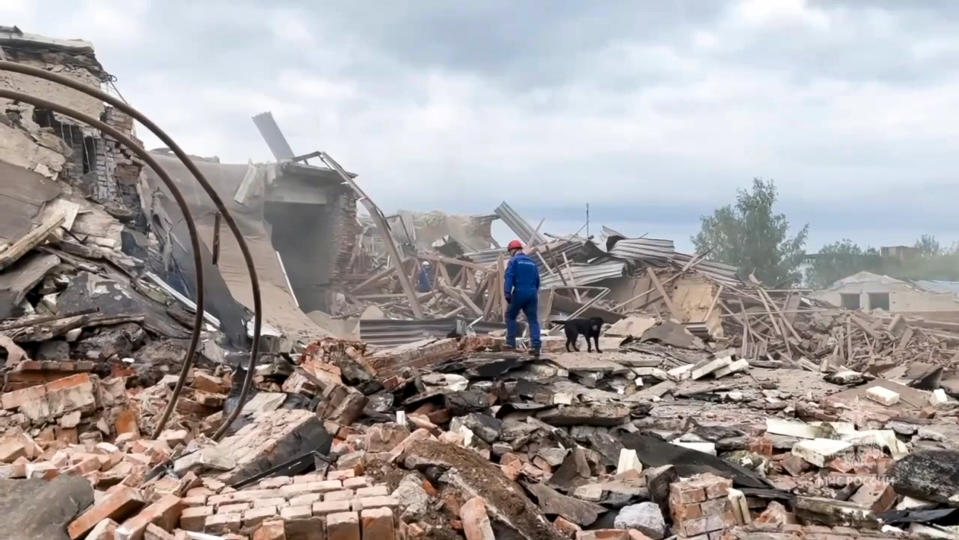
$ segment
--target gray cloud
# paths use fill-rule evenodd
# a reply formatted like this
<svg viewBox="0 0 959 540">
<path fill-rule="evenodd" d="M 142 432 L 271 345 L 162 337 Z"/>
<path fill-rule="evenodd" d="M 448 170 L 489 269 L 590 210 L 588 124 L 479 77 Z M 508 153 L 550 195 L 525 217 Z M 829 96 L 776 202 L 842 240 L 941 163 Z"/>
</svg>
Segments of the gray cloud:
<svg viewBox="0 0 959 540">
<path fill-rule="evenodd" d="M 586 201 L 592 204 L 594 218 L 631 233 L 674 238 L 682 246 L 696 230 L 701 215 L 729 202 L 755 175 L 778 181 L 784 210 L 795 224 L 810 223 L 812 248 L 846 236 L 868 244 L 904 243 L 924 232 L 937 233 L 945 244 L 959 239 L 953 204 L 959 194 L 956 171 L 959 166 L 959 36 L 955 32 L 959 8 L 954 2 L 747 0 L 732 2 L 472 2 L 361 2 L 91 1 L 82 2 L 9 0 L 0 5 L 0 19 L 36 33 L 90 39 L 126 98 L 158 121 L 194 152 L 238 162 L 271 158 L 248 117 L 272 109 L 296 151 L 327 150 L 360 176 L 361 182 L 383 207 L 485 213 L 505 198 L 534 220 L 546 217 L 544 229 L 562 233 L 578 229 Z"/>
</svg>

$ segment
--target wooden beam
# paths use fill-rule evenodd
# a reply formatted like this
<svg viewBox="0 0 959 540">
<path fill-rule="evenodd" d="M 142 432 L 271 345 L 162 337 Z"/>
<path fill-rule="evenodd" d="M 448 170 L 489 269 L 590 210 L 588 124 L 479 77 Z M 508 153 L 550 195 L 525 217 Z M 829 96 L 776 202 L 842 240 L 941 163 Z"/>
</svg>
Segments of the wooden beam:
<svg viewBox="0 0 959 540">
<path fill-rule="evenodd" d="M 359 186 L 334 159 L 324 152 L 319 152 L 318 157 L 328 166 L 337 172 L 345 184 L 349 186 L 357 194 L 358 198 L 367 209 L 383 240 L 396 271 L 402 289 L 407 296 L 411 309 L 416 319 L 424 319 L 424 313 L 411 283 L 402 266 L 402 258 L 392 238 L 389 225 L 378 206 L 367 196 Z"/>
<path fill-rule="evenodd" d="M 652 283 L 662 297 L 668 309 L 676 321 L 682 323 L 682 318 L 669 297 L 662 284 L 651 267 L 647 267 L 646 269 Z"/>
<path fill-rule="evenodd" d="M 22 237 L 8 246 L 0 252 L 0 270 L 5 269 L 21 258 L 25 254 L 46 240 L 48 236 L 54 232 L 64 221 L 66 216 L 60 212 L 45 221 Z"/>
</svg>

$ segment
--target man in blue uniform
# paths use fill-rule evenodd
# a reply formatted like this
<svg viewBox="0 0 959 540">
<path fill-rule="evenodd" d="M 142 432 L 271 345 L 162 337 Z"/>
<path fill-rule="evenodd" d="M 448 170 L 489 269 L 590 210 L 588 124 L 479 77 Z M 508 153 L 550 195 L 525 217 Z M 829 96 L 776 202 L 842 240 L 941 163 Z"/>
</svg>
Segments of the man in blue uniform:
<svg viewBox="0 0 959 540">
<path fill-rule="evenodd" d="M 537 317 L 538 295 L 540 284 L 539 270 L 535 262 L 522 252 L 522 243 L 518 240 L 512 240 L 508 246 L 508 251 L 511 257 L 505 273 L 505 297 L 508 303 L 506 316 L 507 334 L 507 346 L 514 349 L 516 345 L 517 323 L 517 317 L 521 310 L 525 314 L 529 327 L 532 352 L 535 356 L 539 355 L 541 347 L 540 329 Z"/>
</svg>

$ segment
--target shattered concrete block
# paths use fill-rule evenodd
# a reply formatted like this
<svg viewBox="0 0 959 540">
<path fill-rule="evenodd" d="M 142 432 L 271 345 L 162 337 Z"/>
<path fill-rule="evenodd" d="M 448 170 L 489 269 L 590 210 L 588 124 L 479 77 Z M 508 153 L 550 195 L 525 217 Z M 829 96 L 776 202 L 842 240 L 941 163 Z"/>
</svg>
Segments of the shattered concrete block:
<svg viewBox="0 0 959 540">
<path fill-rule="evenodd" d="M 694 365 L 690 373 L 690 379 L 697 380 L 726 367 L 730 366 L 733 362 L 731 357 L 725 357 L 712 360 L 703 361 L 698 364 Z"/>
<path fill-rule="evenodd" d="M 900 400 L 900 395 L 896 392 L 879 386 L 875 386 L 866 391 L 865 396 L 869 399 L 885 406 L 891 406 L 897 404 Z"/>
<path fill-rule="evenodd" d="M 91 530 L 96 524 L 105 519 L 111 519 L 115 521 L 123 520 L 137 511 L 143 506 L 143 499 L 137 490 L 126 486 L 122 486 L 99 501 L 80 515 L 77 519 L 70 523 L 67 530 L 72 540 L 80 539 Z"/>
<path fill-rule="evenodd" d="M 853 503 L 831 499 L 799 496 L 794 499 L 794 507 L 797 518 L 804 523 L 816 523 L 831 526 L 842 526 L 867 529 L 879 529 L 879 521 L 872 511 Z"/>
<path fill-rule="evenodd" d="M 673 381 L 679 382 L 680 381 L 691 378 L 691 376 L 694 366 L 693 364 L 688 364 L 669 370 L 667 373 L 668 377 Z"/>
<path fill-rule="evenodd" d="M 620 452 L 616 475 L 622 475 L 630 471 L 642 472 L 643 468 L 642 464 L 639 459 L 636 451 L 631 449 L 624 449 L 626 448 L 620 450 Z"/>
<path fill-rule="evenodd" d="M 634 529 L 638 530 L 653 540 L 660 540 L 666 536 L 667 530 L 665 519 L 659 506 L 651 501 L 623 507 L 619 512 L 614 521 L 614 526 L 619 529 Z"/>
<path fill-rule="evenodd" d="M 671 441 L 671 444 L 715 456 L 717 452 L 715 443 L 710 442 L 688 441 Z"/>
<path fill-rule="evenodd" d="M 802 458 L 819 468 L 823 468 L 828 460 L 850 449 L 853 445 L 849 442 L 830 439 L 814 439 L 800 441 L 795 444 L 792 449 L 792 454 Z"/>
<path fill-rule="evenodd" d="M 737 521 L 737 524 L 742 525 L 746 525 L 750 524 L 752 520 L 748 504 L 744 493 L 739 490 L 730 488 L 728 496 L 729 502 Z"/>
<path fill-rule="evenodd" d="M 253 476 L 272 468 L 276 465 L 312 450 L 317 450 L 324 454 L 329 451 L 332 438 L 323 425 L 322 421 L 309 411 L 301 409 L 281 409 L 256 417 L 254 421 L 240 429 L 237 433 L 222 440 L 215 447 L 220 454 L 232 457 L 235 466 L 216 478 L 222 482 L 231 483 Z"/>
<path fill-rule="evenodd" d="M 629 417 L 631 409 L 627 406 L 616 404 L 591 404 L 587 405 L 579 405 L 561 406 L 537 414 L 537 418 L 548 424 L 555 426 L 593 426 L 610 427 L 623 424 Z"/>
<path fill-rule="evenodd" d="M 326 520 L 327 540 L 360 540 L 361 536 L 360 529 L 360 518 L 356 512 L 345 512 L 327 515 Z"/>
<path fill-rule="evenodd" d="M 831 430 L 826 429 L 821 425 L 812 425 L 797 421 L 793 421 L 772 417 L 766 417 L 766 431 L 770 434 L 780 435 L 806 439 L 827 438 Z"/>
<path fill-rule="evenodd" d="M 940 388 L 933 391 L 930 397 L 929 403 L 933 406 L 938 407 L 948 404 L 950 400 L 948 396 L 944 390 Z"/>
<path fill-rule="evenodd" d="M 735 361 L 724 367 L 720 368 L 713 373 L 714 377 L 718 379 L 729 375 L 747 371 L 749 368 L 749 362 L 745 359 L 741 359 Z"/>
</svg>

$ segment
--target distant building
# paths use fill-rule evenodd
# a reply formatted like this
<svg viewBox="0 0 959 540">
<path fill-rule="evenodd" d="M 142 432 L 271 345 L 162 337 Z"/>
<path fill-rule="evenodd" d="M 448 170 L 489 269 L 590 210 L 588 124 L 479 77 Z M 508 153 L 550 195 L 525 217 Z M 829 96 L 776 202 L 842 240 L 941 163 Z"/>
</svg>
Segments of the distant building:
<svg viewBox="0 0 959 540">
<path fill-rule="evenodd" d="M 857 310 L 871 310 L 880 309 L 888 312 L 914 315 L 945 320 L 959 320 L 959 282 L 930 280 L 905 281 L 887 276 L 863 271 L 852 275 L 838 281 L 827 289 L 813 292 L 812 297 L 846 309 Z"/>
<path fill-rule="evenodd" d="M 900 260 L 904 260 L 915 256 L 919 254 L 919 250 L 915 247 L 909 246 L 886 246 L 880 248 L 880 254 L 882 257 L 895 258 Z"/>
</svg>

